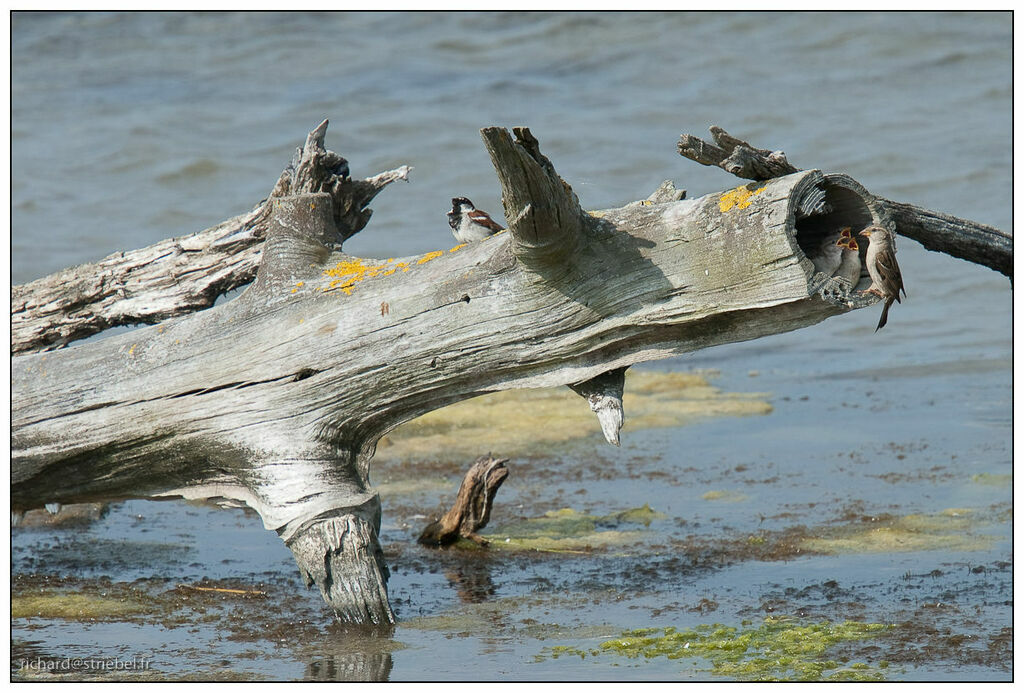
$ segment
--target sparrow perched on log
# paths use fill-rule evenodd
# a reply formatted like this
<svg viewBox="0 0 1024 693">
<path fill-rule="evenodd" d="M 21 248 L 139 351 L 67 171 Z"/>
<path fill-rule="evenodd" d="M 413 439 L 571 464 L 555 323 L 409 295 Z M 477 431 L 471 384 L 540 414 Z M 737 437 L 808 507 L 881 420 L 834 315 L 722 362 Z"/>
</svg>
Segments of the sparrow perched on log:
<svg viewBox="0 0 1024 693">
<path fill-rule="evenodd" d="M 895 241 L 890 231 L 880 226 L 869 226 L 857 234 L 870 240 L 865 257 L 866 267 L 872 281 L 871 286 L 863 293 L 873 293 L 884 300 L 884 307 L 876 331 L 886 324 L 889 309 L 893 302 L 900 302 L 900 292 L 906 295 L 899 266 L 896 259 Z"/>
<path fill-rule="evenodd" d="M 485 211 L 476 209 L 472 202 L 468 199 L 463 197 L 452 198 L 453 208 L 447 214 L 453 234 L 458 241 L 464 243 L 483 240 L 505 229 L 494 221 Z"/>
</svg>

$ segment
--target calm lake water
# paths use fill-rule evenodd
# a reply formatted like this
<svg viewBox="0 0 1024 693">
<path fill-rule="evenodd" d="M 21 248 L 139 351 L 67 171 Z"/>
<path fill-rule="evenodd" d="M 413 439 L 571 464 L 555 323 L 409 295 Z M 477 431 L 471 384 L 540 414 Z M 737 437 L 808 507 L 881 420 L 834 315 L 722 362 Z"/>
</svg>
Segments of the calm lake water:
<svg viewBox="0 0 1024 693">
<path fill-rule="evenodd" d="M 893 308 L 887 328 L 874 334 L 879 308 L 857 311 L 800 331 L 651 364 L 648 370 L 704 371 L 723 392 L 762 392 L 772 413 L 630 432 L 628 418 L 620 450 L 592 437 L 513 461 L 487 531 L 566 506 L 601 517 L 646 504 L 659 513 L 644 540 L 611 550 L 576 553 L 431 552 L 413 544 L 425 518 L 455 493 L 458 469 L 443 469 L 446 486 L 384 499 L 383 540 L 392 572 L 389 588 L 400 623 L 392 633 L 366 632 L 332 625 L 318 593 L 301 587 L 290 553 L 251 513 L 169 502 L 125 501 L 85 528 L 23 528 L 12 533 L 14 593 L 145 595 L 164 610 L 120 617 L 22 616 L 12 619 L 12 674 L 30 679 L 39 673 L 18 663 L 33 658 L 152 656 L 150 675 L 166 678 L 357 679 L 742 679 L 695 659 L 557 656 L 559 646 L 588 653 L 626 629 L 714 624 L 754 629 L 768 618 L 794 623 L 855 620 L 894 627 L 848 656 L 888 680 L 1011 679 L 1012 367 L 1010 283 L 994 271 L 932 252 L 904 238 L 898 251 L 910 299 Z M 263 200 L 308 130 L 330 117 L 326 146 L 346 156 L 356 177 L 409 163 L 412 180 L 392 185 L 375 200 L 373 220 L 345 249 L 357 255 L 393 258 L 451 246 L 444 212 L 457 194 L 500 216 L 500 189 L 477 131 L 484 125 L 529 125 L 552 162 L 590 210 L 644 198 L 667 178 L 694 197 L 736 186 L 736 178 L 678 157 L 674 146 L 681 131 L 702 135 L 715 123 L 759 146 L 783 149 L 795 166 L 848 173 L 874 193 L 1011 230 L 1012 30 L 1010 13 L 727 13 L 15 14 L 12 19 L 12 283 L 23 283 L 65 267 L 211 226 Z M 774 542 L 801 528 L 833 541 L 831 552 L 780 556 L 728 550 Z M 263 592 L 264 598 L 213 601 L 181 617 L 187 587 L 205 580 L 213 586 Z M 882 551 L 840 541 L 866 531 L 900 538 Z M 414 462 L 380 464 L 374 481 L 418 477 Z"/>
</svg>

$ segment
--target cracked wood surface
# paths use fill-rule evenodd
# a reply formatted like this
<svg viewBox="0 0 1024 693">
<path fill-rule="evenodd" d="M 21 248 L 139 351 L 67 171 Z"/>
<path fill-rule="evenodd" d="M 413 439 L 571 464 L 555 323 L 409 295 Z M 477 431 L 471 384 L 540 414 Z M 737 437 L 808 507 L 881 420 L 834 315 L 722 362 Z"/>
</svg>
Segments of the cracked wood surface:
<svg viewBox="0 0 1024 693">
<path fill-rule="evenodd" d="M 407 179 L 411 167 L 405 166 L 362 180 L 350 178 L 347 160 L 322 146 L 328 123 L 327 119 L 312 131 L 276 182 L 267 200 L 260 202 L 253 210 L 191 235 L 164 240 L 145 248 L 114 253 L 99 261 L 76 266 L 12 288 L 11 306 L 12 354 L 56 349 L 115 326 L 153 324 L 212 306 L 220 295 L 249 283 L 256 277 L 273 200 L 304 192 L 329 192 L 335 201 L 335 224 L 340 242 L 363 229 L 373 212 L 366 206 L 390 182 Z"/>
</svg>

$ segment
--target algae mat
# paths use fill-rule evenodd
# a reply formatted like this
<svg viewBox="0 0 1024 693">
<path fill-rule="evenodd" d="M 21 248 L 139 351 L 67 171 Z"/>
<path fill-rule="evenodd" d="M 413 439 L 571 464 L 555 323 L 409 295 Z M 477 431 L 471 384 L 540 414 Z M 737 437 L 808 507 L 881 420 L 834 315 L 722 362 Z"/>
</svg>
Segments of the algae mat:
<svg viewBox="0 0 1024 693">
<path fill-rule="evenodd" d="M 490 450 L 503 456 L 523 457 L 551 452 L 556 446 L 576 439 L 601 435 L 600 426 L 585 400 L 565 387 L 491 393 L 429 413 L 400 427 L 380 441 L 374 462 L 429 458 L 444 459 L 466 459 Z M 623 405 L 625 413 L 623 436 L 642 429 L 678 427 L 711 417 L 764 415 L 773 411 L 765 393 L 725 393 L 708 382 L 718 372 L 706 371 L 685 373 L 631 370 L 626 372 Z"/>
</svg>

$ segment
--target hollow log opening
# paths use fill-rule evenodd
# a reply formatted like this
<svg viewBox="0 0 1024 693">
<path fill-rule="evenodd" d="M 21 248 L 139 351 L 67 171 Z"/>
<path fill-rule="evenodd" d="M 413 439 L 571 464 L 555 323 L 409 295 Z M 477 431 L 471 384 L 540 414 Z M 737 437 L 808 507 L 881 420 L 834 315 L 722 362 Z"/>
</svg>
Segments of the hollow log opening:
<svg viewBox="0 0 1024 693">
<path fill-rule="evenodd" d="M 862 289 L 861 278 L 867 276 L 864 265 L 867 244 L 864 238 L 858 240 L 857 233 L 870 225 L 892 226 L 891 217 L 882 203 L 855 181 L 843 174 L 831 174 L 799 193 L 796 198 L 793 224 L 797 246 L 812 264 L 813 270 L 809 283 L 809 293 L 814 294 L 835 305 L 850 308 L 866 306 L 867 298 L 857 292 L 858 287 Z M 848 258 L 847 250 L 856 251 L 856 255 Z"/>
</svg>

